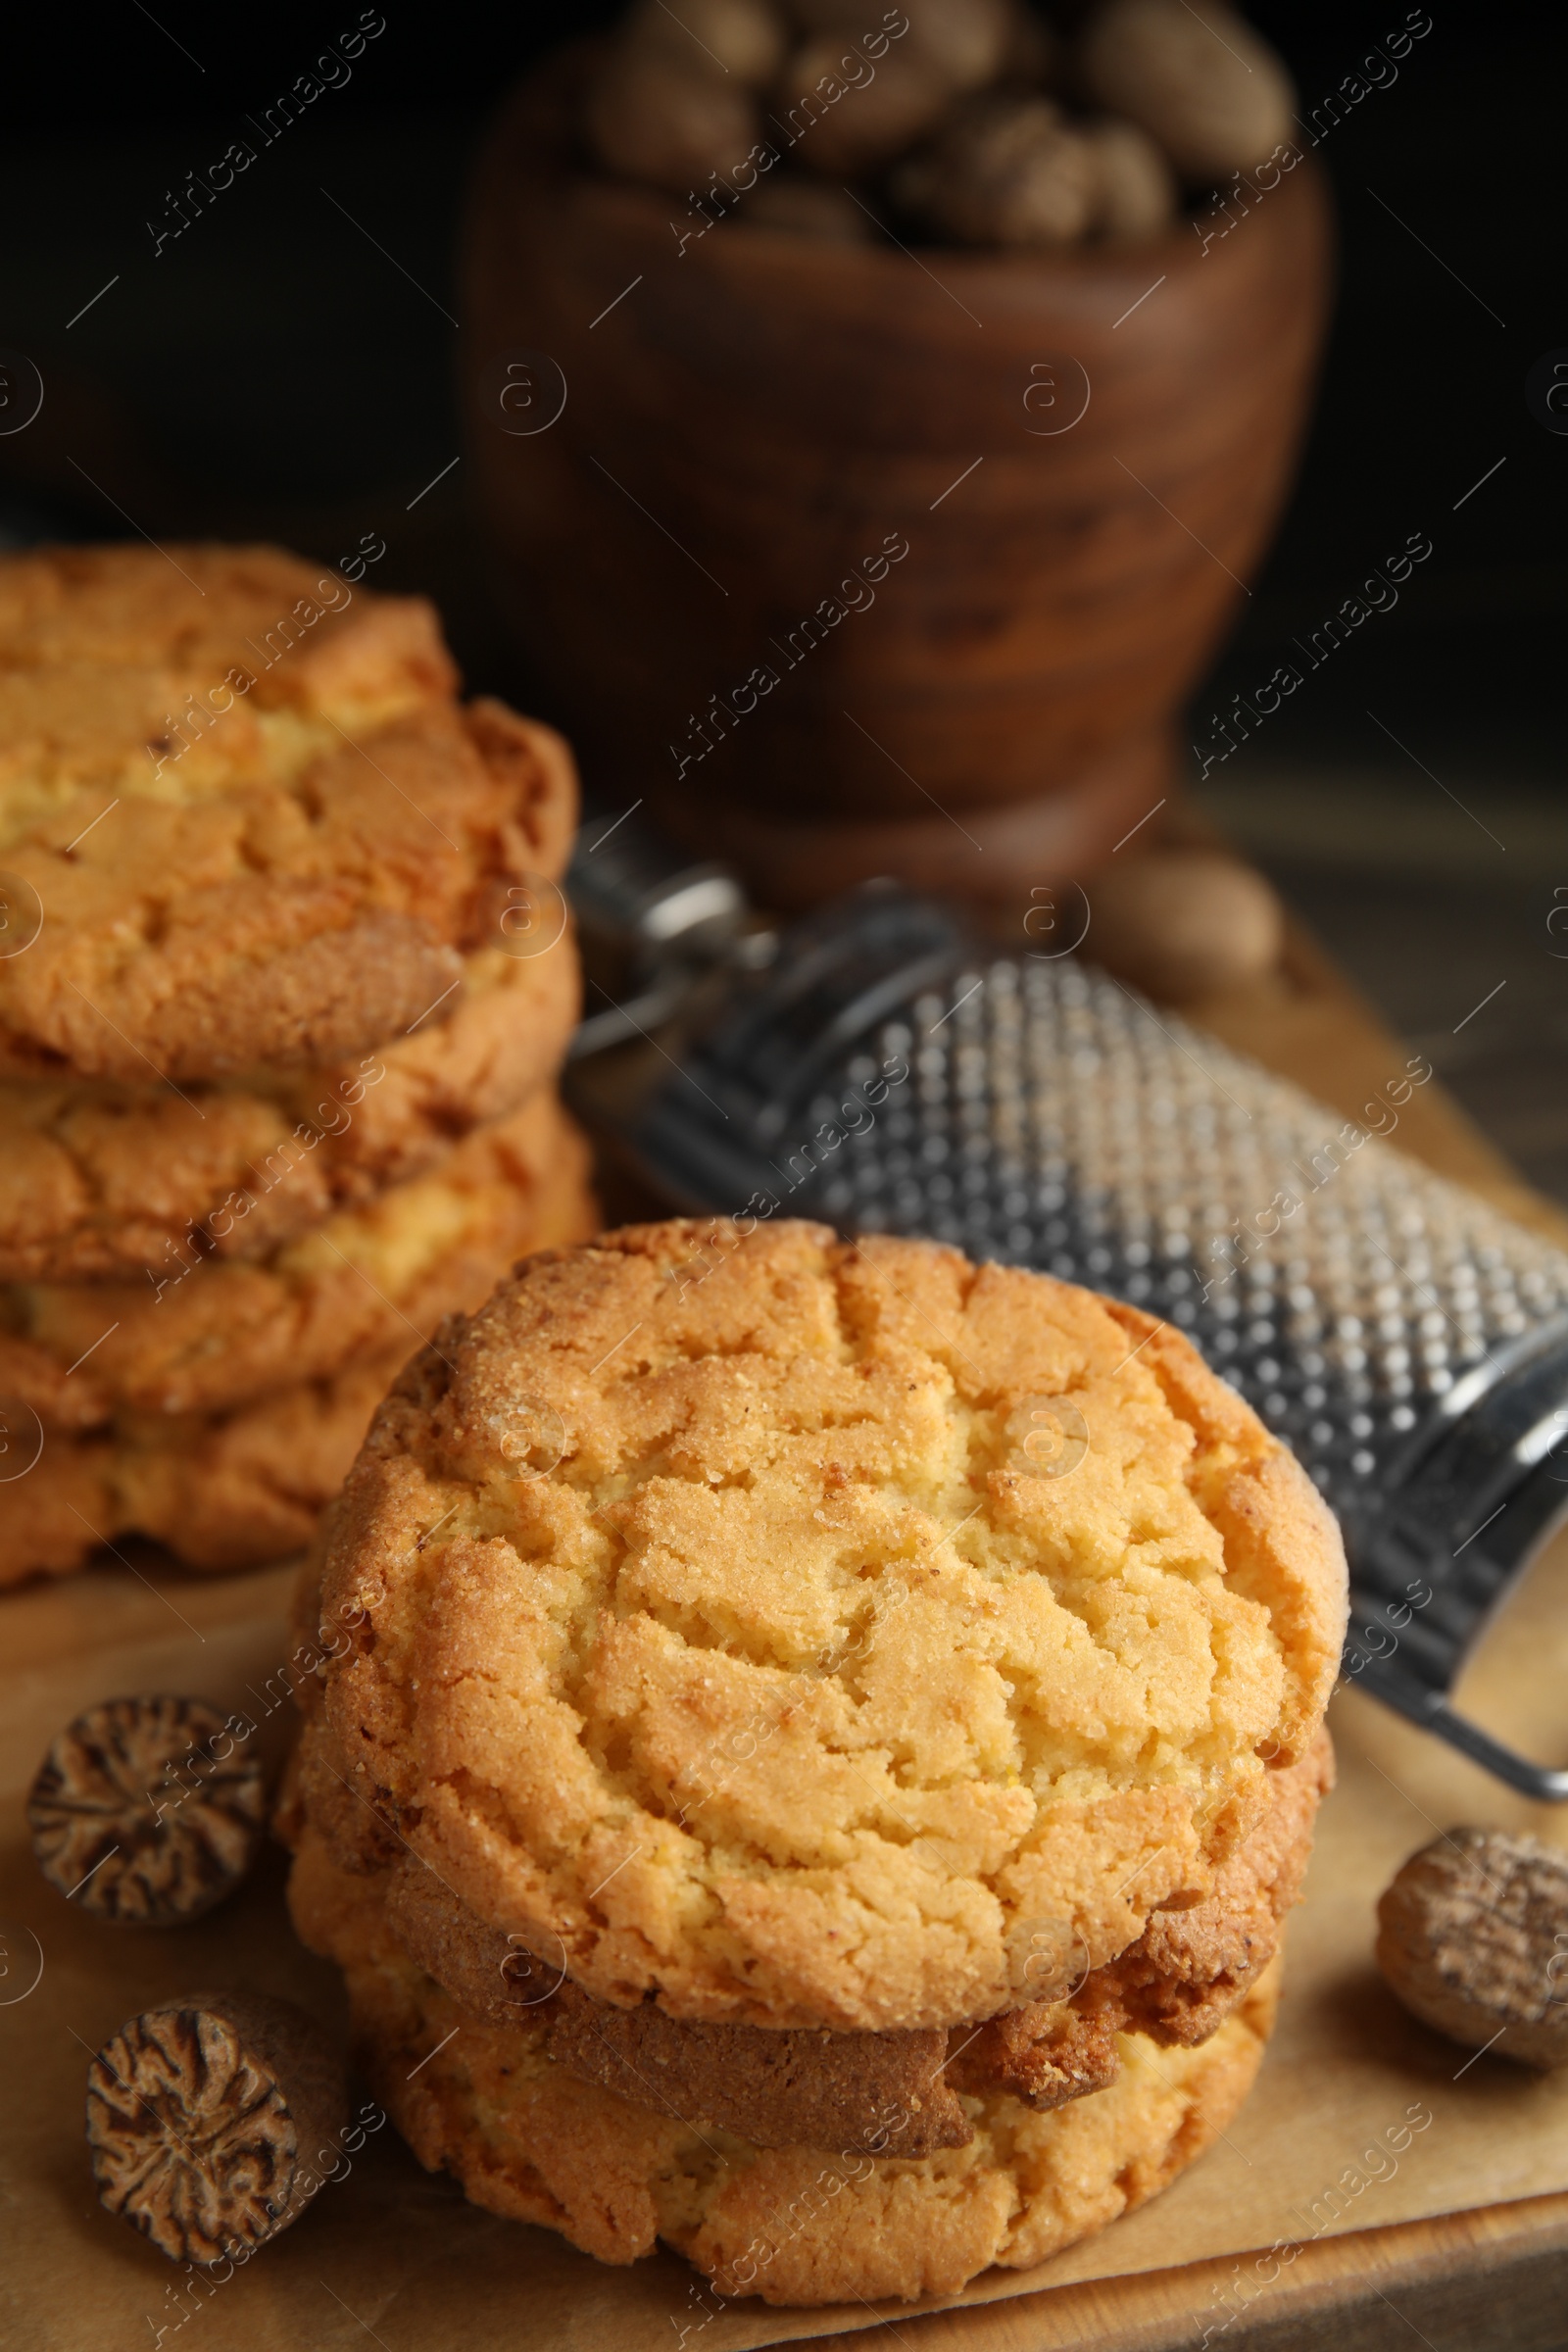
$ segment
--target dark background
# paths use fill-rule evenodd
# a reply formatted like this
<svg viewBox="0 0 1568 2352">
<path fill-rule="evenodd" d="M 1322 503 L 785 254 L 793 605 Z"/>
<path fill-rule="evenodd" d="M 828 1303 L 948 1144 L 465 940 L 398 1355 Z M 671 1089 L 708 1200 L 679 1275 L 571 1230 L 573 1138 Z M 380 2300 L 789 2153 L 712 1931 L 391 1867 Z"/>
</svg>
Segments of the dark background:
<svg viewBox="0 0 1568 2352">
<path fill-rule="evenodd" d="M 1413 531 L 1435 543 L 1394 613 L 1373 618 L 1256 739 L 1207 777 L 1202 798 L 1529 1174 L 1568 1199 L 1568 961 L 1545 917 L 1568 901 L 1568 855 L 1558 720 L 1565 601 L 1562 533 L 1568 445 L 1527 410 L 1524 379 L 1542 355 L 1568 348 L 1568 215 L 1561 188 L 1568 24 L 1559 12 L 1431 3 L 1432 30 L 1319 146 L 1341 208 L 1341 295 L 1313 429 L 1286 523 L 1214 676 L 1194 699 L 1195 734 L 1234 688 L 1248 692 Z M 11 30 L 4 99 L 9 228 L 0 269 L 0 344 L 34 361 L 49 390 L 36 423 L 0 441 L 0 528 L 11 537 L 198 534 L 270 535 L 332 558 L 370 528 L 394 542 L 380 584 L 436 594 L 472 684 L 523 692 L 549 716 L 548 681 L 518 680 L 493 631 L 459 468 L 407 508 L 456 454 L 452 257 L 466 167 L 488 117 L 511 80 L 559 37 L 608 21 L 614 7 L 541 7 L 511 13 L 385 3 L 386 27 L 329 92 L 155 261 L 148 228 L 192 166 L 199 172 L 360 13 L 357 6 L 255 14 L 128 2 L 111 16 L 38 12 Z M 1363 6 L 1255 6 L 1249 12 L 1282 50 L 1310 108 L 1406 17 L 1398 0 Z"/>
</svg>

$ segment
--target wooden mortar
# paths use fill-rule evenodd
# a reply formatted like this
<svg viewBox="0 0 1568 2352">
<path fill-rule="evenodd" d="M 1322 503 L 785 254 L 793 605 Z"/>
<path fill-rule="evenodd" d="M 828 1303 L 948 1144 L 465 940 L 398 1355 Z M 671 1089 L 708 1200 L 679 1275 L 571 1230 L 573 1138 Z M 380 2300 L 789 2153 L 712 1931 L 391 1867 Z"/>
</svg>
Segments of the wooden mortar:
<svg viewBox="0 0 1568 2352">
<path fill-rule="evenodd" d="M 1086 873 L 1178 782 L 1176 716 L 1239 605 L 1282 505 L 1303 425 L 1328 305 L 1332 234 L 1324 175 L 1308 157 L 1206 247 L 1190 220 L 1158 243 L 1027 256 L 836 243 L 745 226 L 745 198 L 705 235 L 695 209 L 584 168 L 574 128 L 586 49 L 556 57 L 504 109 L 477 172 L 465 233 L 463 375 L 467 449 L 509 615 L 601 794 L 648 804 L 695 848 L 735 860 L 772 905 L 801 906 L 875 873 L 1015 905 L 1036 881 Z M 863 561 L 906 541 L 908 552 L 870 581 Z M 504 416 L 497 385 L 511 378 L 529 387 Z"/>
</svg>

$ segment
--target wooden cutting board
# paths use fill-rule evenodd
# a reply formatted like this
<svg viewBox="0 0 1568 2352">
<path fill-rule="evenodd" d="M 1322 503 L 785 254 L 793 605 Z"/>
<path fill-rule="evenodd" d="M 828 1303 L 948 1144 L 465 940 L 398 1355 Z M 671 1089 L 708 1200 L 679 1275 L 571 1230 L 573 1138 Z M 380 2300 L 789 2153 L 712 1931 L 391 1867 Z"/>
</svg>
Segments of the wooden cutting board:
<svg viewBox="0 0 1568 2352">
<path fill-rule="evenodd" d="M 1533 2195 L 1309 2241 L 1251 2307 L 1222 2328 L 1224 2292 L 1250 2255 L 1070 2283 L 962 2309 L 881 2320 L 905 2352 L 1047 2352 L 1048 2346 L 1106 2352 L 1163 2352 L 1209 2342 L 1248 2352 L 1355 2352 L 1424 2343 L 1435 2352 L 1552 2352 L 1568 2344 L 1568 2194 Z M 580 2342 L 594 2281 L 572 2272 L 570 2315 L 558 2325 L 541 2294 L 519 2307 L 509 2288 L 500 2298 L 501 2335 L 476 2328 L 487 2230 L 497 2230 L 390 2148 L 340 2193 L 344 2202 L 281 2243 L 254 2323 L 280 2316 L 303 2264 L 320 2300 L 320 2328 L 267 2332 L 267 2340 L 350 2343 L 370 2326 L 355 2315 L 369 2310 L 388 2352 L 441 2352 L 473 2340 L 512 2341 L 518 2308 L 532 2311 L 515 2340 L 545 2352 Z M 1293 934 L 1283 968 L 1268 985 L 1182 1008 L 1217 1034 L 1350 1117 L 1403 1063 L 1405 1053 L 1306 937 Z M 115 1649 L 155 1603 L 126 1579 L 93 1575 L 18 1596 L 9 1618 L 0 1606 L 1 1661 L 20 1706 L 30 1691 L 47 1714 L 55 1674 L 91 1650 Z M 67 2262 L 48 2268 L 45 2333 L 24 2333 L 29 2352 L 83 2352 L 139 2339 L 140 2317 L 127 2335 L 116 2330 L 146 2300 L 139 2249 L 90 2205 Z M 1409 1103 L 1398 1141 L 1440 1172 L 1464 1181 L 1550 1238 L 1568 1244 L 1568 1218 L 1528 1191 L 1435 1085 Z M 359 2298 L 350 2270 L 355 2248 L 395 2224 L 407 2241 L 408 2282 L 389 2280 L 386 2310 Z M 460 2294 L 419 2299 L 417 2274 L 434 2230 L 469 2232 L 477 2266 Z M 244 1579 L 204 1581 L 196 1610 L 217 1660 L 258 1605 Z M 0 2269 L 0 2310 L 25 2288 L 38 2304 L 36 2272 L 44 2252 L 20 2233 Z M 239 2311 L 225 2307 L 202 2322 L 212 2352 L 247 2341 Z M 322 1998 L 338 1998 L 329 1973 L 291 1946 L 275 1963 L 326 1987 Z M 13 2104 L 49 2053 L 14 2043 Z M 85 1968 L 74 1978 L 69 1949 L 57 1966 L 91 2034 Z M 880 2332 L 877 2328 L 808 2339 L 843 2352 L 858 2352 Z M 272 1934 L 277 1896 L 264 1887 L 255 1894 L 256 1933 Z M 1372 1727 L 1364 1743 L 1378 1771 L 1376 1740 L 1394 1721 L 1357 1696 Z M 1494 2197 L 1509 2174 L 1494 2144 L 1486 2179 Z M 546 2239 L 537 2287 L 555 2247 L 563 2273 L 581 2261 Z M 1482 2141 L 1464 2134 L 1462 2167 L 1483 2168 Z M 349 2318 L 327 2304 L 333 2280 L 356 2308 Z M 271 1608 L 280 1605 L 282 1571 L 265 1571 Z M 34 1745 L 0 1720 L 0 1746 Z M 1454 1797 L 1452 1819 L 1487 1798 L 1468 1792 Z M 48 2145 L 58 2141 L 58 2102 L 50 2088 Z M 1281 2099 L 1292 2140 L 1306 2127 Z M 0 2179 L 0 2207 L 18 2203 L 18 2189 Z M 592 2333 L 595 2345 L 616 2340 L 609 2321 Z M 242 1938 L 250 1931 L 240 1905 L 231 1928 Z M 1429 1834 L 1412 1815 L 1410 1845 Z M 1208 2196 L 1225 2194 L 1217 2172 Z"/>
</svg>

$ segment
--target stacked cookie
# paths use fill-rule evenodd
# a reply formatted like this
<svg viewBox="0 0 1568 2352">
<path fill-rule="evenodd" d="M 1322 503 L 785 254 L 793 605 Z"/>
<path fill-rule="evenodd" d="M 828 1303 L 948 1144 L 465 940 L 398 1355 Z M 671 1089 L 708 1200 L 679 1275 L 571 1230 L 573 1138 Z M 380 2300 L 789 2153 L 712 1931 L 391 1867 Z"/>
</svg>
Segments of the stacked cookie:
<svg viewBox="0 0 1568 2352">
<path fill-rule="evenodd" d="M 55 551 L 0 563 L 0 1416 L 7 1432 L 0 1581 L 71 1567 L 129 1531 L 159 1537 L 193 1566 L 223 1567 L 276 1555 L 306 1540 L 399 1365 L 452 1311 L 476 1305 L 519 1253 L 593 1230 L 586 1152 L 553 1091 L 579 1005 L 576 958 L 560 889 L 576 812 L 574 771 L 561 739 L 491 701 L 463 705 L 432 610 L 270 549 L 137 548 Z"/>
<path fill-rule="evenodd" d="M 803 2304 L 952 2292 L 988 2265 L 1031 2266 L 1157 2190 L 1227 2125 L 1255 2075 L 1273 2014 L 1282 1918 L 1298 1894 L 1330 1761 L 1322 1721 L 1345 1629 L 1346 1571 L 1336 1527 L 1297 1463 L 1176 1333 L 1087 1292 L 916 1242 L 838 1243 L 819 1226 L 741 1223 L 633 1228 L 535 1259 L 403 1373 L 374 1423 L 301 1586 L 296 1683 L 308 1717 L 282 1817 L 296 1853 L 290 1903 L 303 1937 L 345 1969 L 363 2064 L 414 2150 L 493 2211 L 548 2226 L 613 2264 L 672 2243 L 725 2294 Z"/>
</svg>

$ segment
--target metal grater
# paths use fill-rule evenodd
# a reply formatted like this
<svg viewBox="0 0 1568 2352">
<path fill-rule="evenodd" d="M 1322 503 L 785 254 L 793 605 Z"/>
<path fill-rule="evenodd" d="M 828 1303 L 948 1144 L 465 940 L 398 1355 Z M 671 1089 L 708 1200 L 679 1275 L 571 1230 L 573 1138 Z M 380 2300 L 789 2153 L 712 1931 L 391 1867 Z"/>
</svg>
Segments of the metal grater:
<svg viewBox="0 0 1568 2352">
<path fill-rule="evenodd" d="M 1040 1268 L 1123 1298 L 1181 1328 L 1298 1455 L 1341 1518 L 1351 1565 L 1352 1606 L 1345 1674 L 1529 1796 L 1568 1800 L 1568 1773 L 1529 1761 L 1454 1711 L 1446 1695 L 1485 1622 L 1568 1506 L 1568 1257 L 1311 1099 L 1072 956 L 978 949 L 953 911 L 877 884 L 785 931 L 767 972 L 731 981 L 722 1010 L 639 1116 L 629 1140 L 647 1174 L 688 1209 L 818 1216 L 845 1231 L 933 1236 L 982 1258 Z M 1391 1132 L 1425 1064 L 1397 1069 L 1366 1117 Z"/>
</svg>

